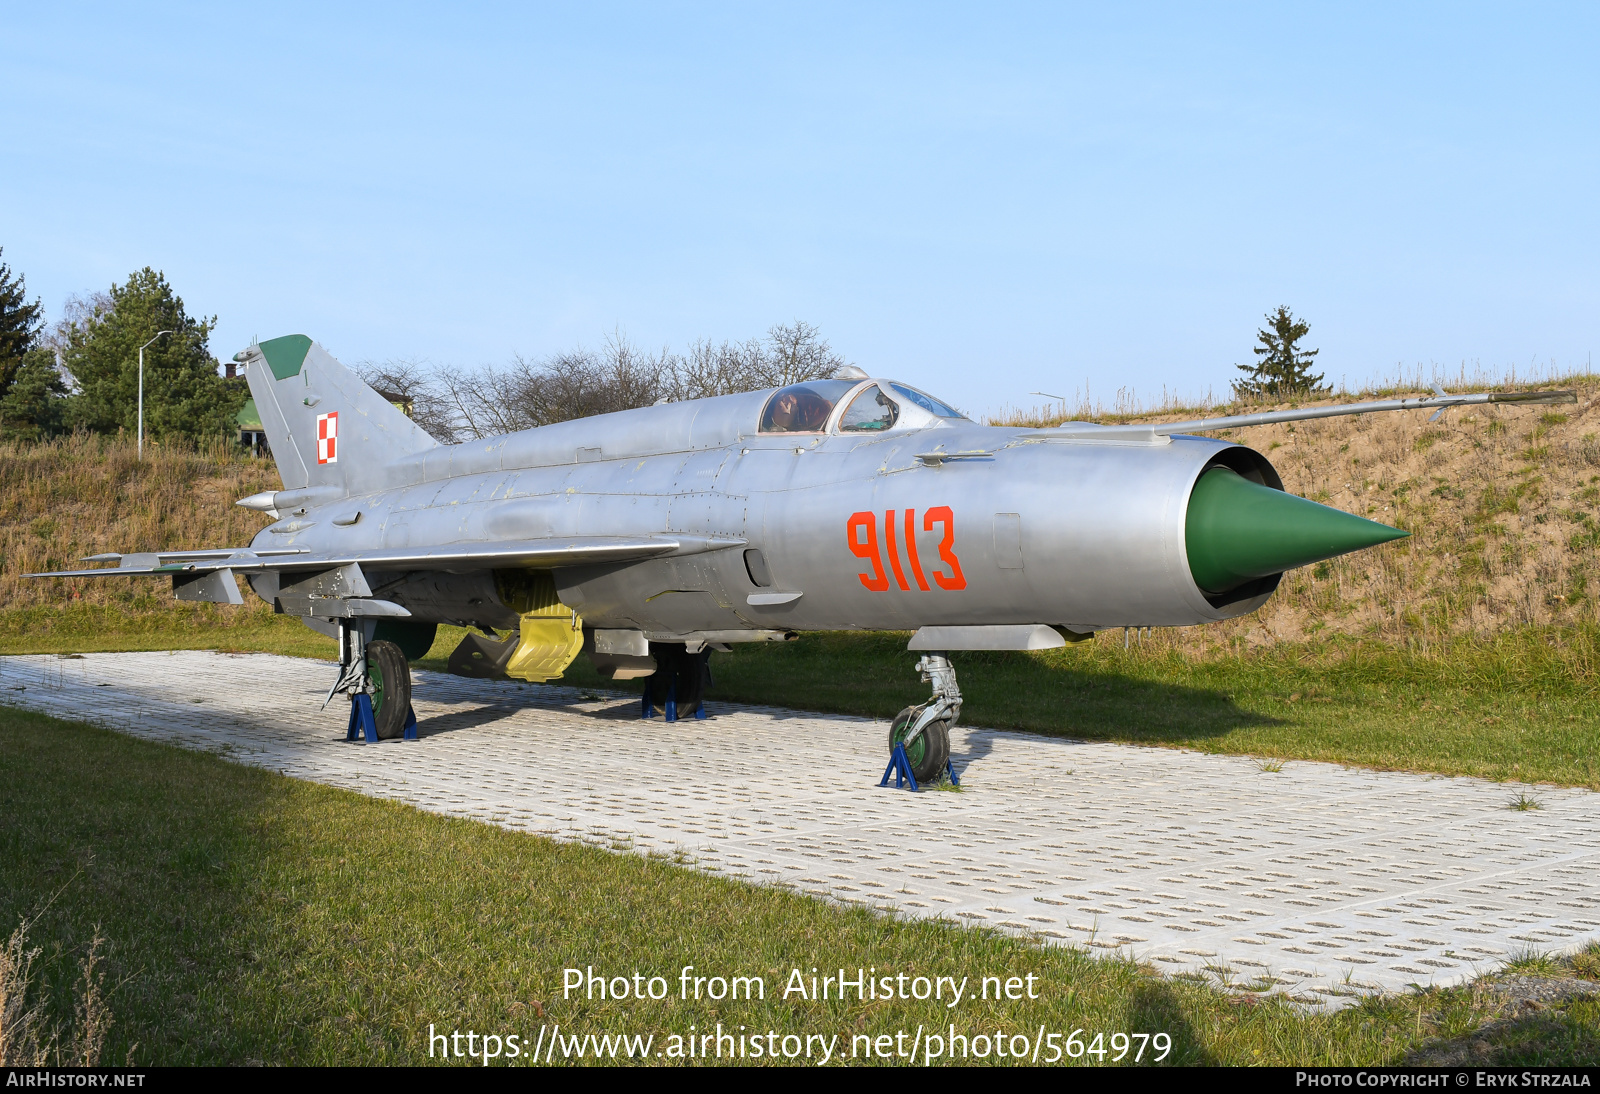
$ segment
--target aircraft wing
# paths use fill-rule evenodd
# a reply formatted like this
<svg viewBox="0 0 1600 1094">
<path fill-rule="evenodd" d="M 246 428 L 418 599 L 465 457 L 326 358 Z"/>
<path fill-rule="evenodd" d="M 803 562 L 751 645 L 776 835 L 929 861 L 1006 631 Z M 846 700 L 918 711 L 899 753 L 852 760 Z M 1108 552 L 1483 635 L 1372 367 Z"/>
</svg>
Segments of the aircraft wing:
<svg viewBox="0 0 1600 1094">
<path fill-rule="evenodd" d="M 368 569 L 385 570 L 527 567 L 551 568 L 639 561 L 660 556 L 693 554 L 744 546 L 745 540 L 671 534 L 635 537 L 577 537 L 364 550 L 345 552 L 320 552 L 302 548 L 230 549 L 94 555 L 81 561 L 118 562 L 113 566 L 34 573 L 26 577 L 138 576 L 143 575 L 197 575 L 226 569 L 242 573 L 320 571 L 354 563 Z"/>
<path fill-rule="evenodd" d="M 1115 425 L 1101 425 L 1089 422 L 1067 422 L 1059 426 L 1024 434 L 1021 439 L 1029 441 L 1082 441 L 1164 443 L 1172 435 L 1376 412 L 1434 408 L 1433 422 L 1451 407 L 1494 403 L 1547 405 L 1577 402 L 1576 393 L 1567 390 L 1449 394 L 1438 388 L 1433 396 L 1385 400 L 1228 416 L 1168 423 Z"/>
</svg>

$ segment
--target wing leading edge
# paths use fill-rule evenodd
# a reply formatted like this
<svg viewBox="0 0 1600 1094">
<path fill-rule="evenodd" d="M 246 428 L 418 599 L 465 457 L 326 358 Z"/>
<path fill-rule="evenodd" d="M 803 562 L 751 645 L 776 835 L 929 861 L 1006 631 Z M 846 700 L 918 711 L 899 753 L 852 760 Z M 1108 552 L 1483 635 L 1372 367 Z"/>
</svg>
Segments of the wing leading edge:
<svg viewBox="0 0 1600 1094">
<path fill-rule="evenodd" d="M 117 566 L 30 573 L 26 578 L 200 574 L 227 569 L 243 573 L 321 571 L 355 563 L 369 569 L 426 569 L 510 567 L 550 568 L 632 562 L 670 555 L 688 555 L 744 546 L 745 540 L 685 535 L 630 537 L 578 537 L 396 549 L 379 549 L 334 553 L 295 548 L 253 550 L 248 548 L 96 555 L 82 561 L 118 561 Z"/>
</svg>

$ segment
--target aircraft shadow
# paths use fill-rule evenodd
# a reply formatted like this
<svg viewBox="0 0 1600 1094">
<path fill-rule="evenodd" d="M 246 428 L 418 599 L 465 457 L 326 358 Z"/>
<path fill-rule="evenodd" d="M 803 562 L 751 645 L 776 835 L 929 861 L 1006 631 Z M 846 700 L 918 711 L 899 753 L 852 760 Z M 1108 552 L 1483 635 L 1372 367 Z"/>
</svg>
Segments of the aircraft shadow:
<svg viewBox="0 0 1600 1094">
<path fill-rule="evenodd" d="M 496 702 L 483 706 L 434 714 L 418 719 L 418 738 L 423 739 L 492 724 L 514 716 L 521 709 L 519 705 Z"/>
<path fill-rule="evenodd" d="M 1279 724 L 1284 720 L 1242 707 L 1231 696 L 1231 680 L 1212 687 L 1202 674 L 1169 672 L 1144 666 L 1116 667 L 1066 649 L 1042 655 L 1026 653 L 959 653 L 952 656 L 965 700 L 960 722 L 967 727 L 1023 731 L 1047 736 L 1173 745 L 1221 737 L 1237 730 Z M 712 662 L 717 686 L 707 693 L 714 700 L 891 719 L 902 707 L 927 701 L 928 687 L 919 681 L 901 635 L 808 635 L 804 642 L 738 648 Z"/>
<path fill-rule="evenodd" d="M 1022 731 L 1046 736 L 1156 744 L 1194 743 L 1225 736 L 1237 730 L 1282 724 L 1285 720 L 1240 707 L 1232 697 L 1235 681 L 1198 670 L 1114 662 L 1069 648 L 1040 654 L 1013 652 L 959 653 L 952 655 L 964 697 L 963 726 Z M 779 719 L 804 719 L 812 712 L 888 720 L 904 707 L 927 701 L 929 693 L 914 671 L 915 656 L 905 650 L 906 635 L 891 632 L 833 633 L 808 634 L 802 642 L 744 644 L 712 658 L 713 685 L 706 692 L 708 702 L 746 704 L 770 708 Z M 591 688 L 604 695 L 639 694 L 642 682 L 603 680 L 582 656 L 570 666 L 558 686 L 579 691 Z M 581 712 L 610 722 L 638 717 L 635 699 Z M 541 700 L 572 708 L 582 700 L 551 696 Z"/>
</svg>

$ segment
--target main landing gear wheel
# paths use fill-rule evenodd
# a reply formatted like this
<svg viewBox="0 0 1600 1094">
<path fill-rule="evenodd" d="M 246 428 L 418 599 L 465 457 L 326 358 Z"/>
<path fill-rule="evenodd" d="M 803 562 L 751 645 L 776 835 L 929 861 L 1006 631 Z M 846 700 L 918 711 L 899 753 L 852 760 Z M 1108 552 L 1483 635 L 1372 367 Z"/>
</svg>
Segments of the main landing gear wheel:
<svg viewBox="0 0 1600 1094">
<path fill-rule="evenodd" d="M 709 660 L 711 651 L 709 645 L 694 653 L 689 653 L 684 643 L 653 643 L 649 644 L 649 653 L 656 663 L 656 671 L 645 679 L 644 702 L 647 717 L 657 701 L 664 704 L 670 699 L 674 704 L 675 717 L 695 717 L 702 703 L 703 692 L 710 684 Z"/>
<path fill-rule="evenodd" d="M 366 644 L 367 669 L 374 688 L 371 699 L 378 738 L 385 740 L 402 738 L 411 704 L 411 681 L 407 659 L 397 644 L 384 640 L 376 640 Z"/>
<path fill-rule="evenodd" d="M 904 748 L 912 771 L 918 783 L 936 780 L 945 770 L 950 754 L 949 721 L 941 719 L 931 723 Z M 901 743 L 925 708 L 926 704 L 905 707 L 894 719 L 890 727 L 888 744 L 891 754 L 897 744 Z"/>
</svg>

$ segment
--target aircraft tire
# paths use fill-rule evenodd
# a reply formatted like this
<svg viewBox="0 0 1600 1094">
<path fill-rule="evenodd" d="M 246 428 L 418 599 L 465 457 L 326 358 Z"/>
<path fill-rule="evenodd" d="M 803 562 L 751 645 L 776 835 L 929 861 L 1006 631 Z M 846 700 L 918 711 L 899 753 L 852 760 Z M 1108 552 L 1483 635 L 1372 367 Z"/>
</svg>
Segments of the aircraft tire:
<svg viewBox="0 0 1600 1094">
<path fill-rule="evenodd" d="M 408 661 L 397 644 L 384 640 L 368 642 L 366 647 L 369 672 L 376 688 L 373 698 L 374 716 L 378 737 L 383 740 L 396 739 L 402 737 L 411 701 L 411 683 Z"/>
<path fill-rule="evenodd" d="M 919 783 L 937 780 L 944 772 L 950 756 L 949 721 L 939 720 L 926 727 L 907 750 L 907 755 L 913 774 Z M 891 753 L 925 707 L 919 705 L 904 708 L 892 721 L 889 733 L 888 746 Z"/>
</svg>

